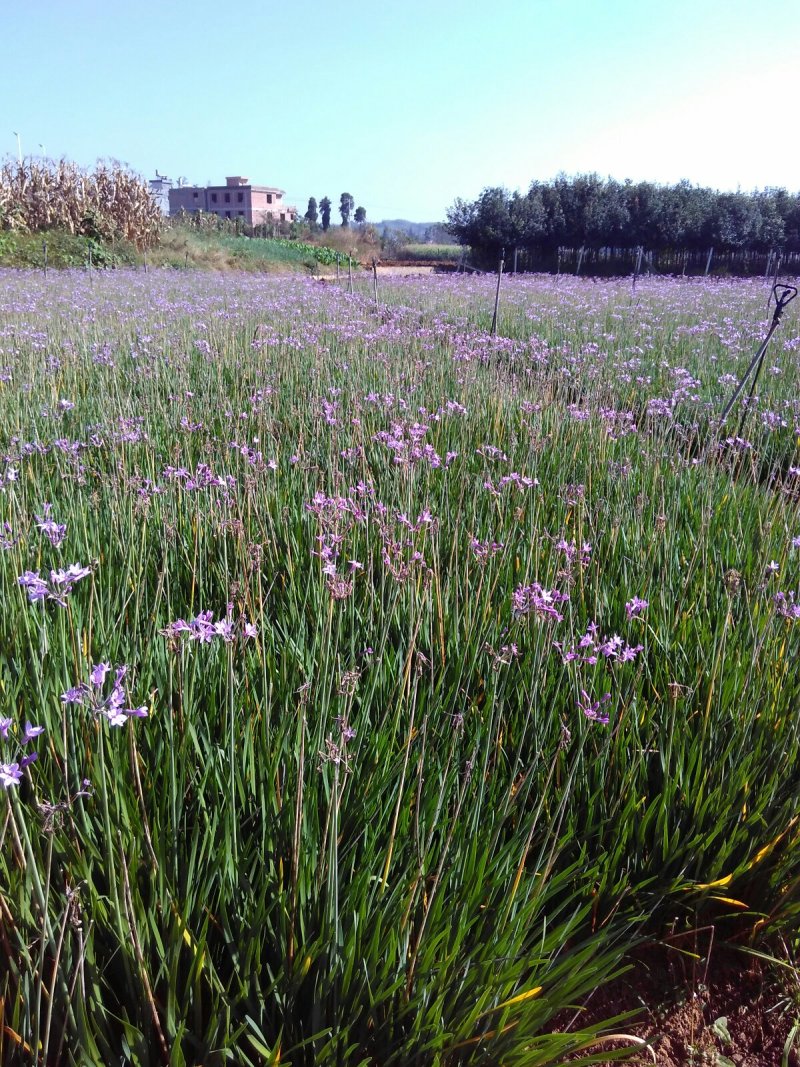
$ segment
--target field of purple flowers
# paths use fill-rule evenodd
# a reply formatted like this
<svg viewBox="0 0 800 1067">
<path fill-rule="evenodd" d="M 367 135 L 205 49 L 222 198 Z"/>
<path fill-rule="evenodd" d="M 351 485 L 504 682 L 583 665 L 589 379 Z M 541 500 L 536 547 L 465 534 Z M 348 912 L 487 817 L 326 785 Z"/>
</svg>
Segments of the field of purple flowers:
<svg viewBox="0 0 800 1067">
<path fill-rule="evenodd" d="M 26 1064 L 543 1065 L 607 1059 L 601 1037 L 620 1021 L 550 1034 L 552 1019 L 618 973 L 635 944 L 713 924 L 719 938 L 760 950 L 780 936 L 793 946 L 800 914 L 800 388 L 800 324 L 793 304 L 776 335 L 744 425 L 739 405 L 723 427 L 717 417 L 768 327 L 767 287 L 754 281 L 604 281 L 536 276 L 506 279 L 497 338 L 490 336 L 493 278 L 398 279 L 355 295 L 311 279 L 114 271 L 0 275 L 0 1062 Z"/>
</svg>

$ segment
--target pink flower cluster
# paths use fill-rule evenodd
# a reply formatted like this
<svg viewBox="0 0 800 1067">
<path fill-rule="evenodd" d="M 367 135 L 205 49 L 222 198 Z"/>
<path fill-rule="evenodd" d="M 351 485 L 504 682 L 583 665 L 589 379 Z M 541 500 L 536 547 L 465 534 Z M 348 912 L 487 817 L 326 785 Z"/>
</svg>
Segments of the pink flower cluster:
<svg viewBox="0 0 800 1067">
<path fill-rule="evenodd" d="M 554 646 L 560 651 L 564 665 L 575 661 L 587 665 L 596 665 L 601 657 L 607 660 L 615 660 L 622 663 L 632 661 L 644 646 L 640 644 L 633 646 L 629 645 L 618 635 L 600 637 L 598 626 L 593 622 L 588 625 L 586 632 L 575 644 L 568 648 L 560 642 L 554 642 Z"/>
<path fill-rule="evenodd" d="M 26 571 L 18 579 L 18 584 L 26 589 L 29 601 L 33 603 L 42 601 L 53 600 L 61 606 L 66 606 L 66 597 L 71 591 L 76 582 L 89 575 L 91 571 L 91 567 L 82 567 L 77 564 L 72 564 L 65 569 L 55 570 L 50 571 L 49 579 L 42 578 L 38 572 Z"/>
<path fill-rule="evenodd" d="M 527 586 L 519 585 L 512 595 L 512 612 L 515 618 L 530 615 L 553 620 L 559 622 L 563 620 L 563 616 L 558 610 L 558 606 L 569 601 L 569 595 L 554 589 L 545 589 L 537 582 Z"/>
<path fill-rule="evenodd" d="M 238 635 L 244 640 L 257 637 L 257 627 L 242 617 L 237 622 L 232 619 L 232 606 L 229 605 L 228 614 L 214 622 L 213 611 L 201 612 L 191 620 L 177 619 L 159 632 L 164 636 L 175 640 L 185 633 L 190 640 L 200 643 L 211 643 L 216 637 L 227 643 L 231 643 Z"/>
</svg>

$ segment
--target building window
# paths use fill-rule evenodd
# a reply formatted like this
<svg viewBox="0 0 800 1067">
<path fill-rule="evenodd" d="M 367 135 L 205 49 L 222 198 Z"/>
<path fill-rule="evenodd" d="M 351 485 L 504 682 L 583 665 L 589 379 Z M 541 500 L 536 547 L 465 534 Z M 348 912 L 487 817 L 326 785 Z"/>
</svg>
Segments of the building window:
<svg viewBox="0 0 800 1067">
<path fill-rule="evenodd" d="M 244 215 L 244 211 L 242 210 L 240 210 L 237 212 L 238 216 L 243 217 Z"/>
<path fill-rule="evenodd" d="M 198 199 L 199 197 L 199 193 L 198 191 L 194 191 L 193 194 L 193 199 Z"/>
<path fill-rule="evenodd" d="M 224 195 L 224 199 L 225 203 L 230 203 L 230 193 L 225 193 Z"/>
<path fill-rule="evenodd" d="M 228 211 L 225 211 L 225 217 L 229 219 L 231 218 L 231 213 L 228 209 Z"/>
<path fill-rule="evenodd" d="M 217 194 L 215 193 L 211 193 L 211 202 L 213 203 L 217 203 Z"/>
<path fill-rule="evenodd" d="M 239 203 L 243 203 L 244 197 L 244 195 L 241 191 L 237 193 L 237 202 Z"/>
<path fill-rule="evenodd" d="M 267 193 L 267 202 L 268 204 L 272 204 L 273 200 L 272 194 Z"/>
</svg>

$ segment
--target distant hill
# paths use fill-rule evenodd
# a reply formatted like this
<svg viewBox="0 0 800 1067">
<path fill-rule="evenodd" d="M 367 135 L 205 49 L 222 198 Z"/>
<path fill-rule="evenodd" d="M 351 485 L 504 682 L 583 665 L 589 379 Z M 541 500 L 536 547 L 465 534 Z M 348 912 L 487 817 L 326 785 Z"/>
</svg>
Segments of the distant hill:
<svg viewBox="0 0 800 1067">
<path fill-rule="evenodd" d="M 383 220 L 373 224 L 380 234 L 386 229 L 390 232 L 407 234 L 416 241 L 436 243 L 454 243 L 452 236 L 447 233 L 442 222 L 414 222 L 403 219 L 394 219 L 392 220 Z"/>
</svg>

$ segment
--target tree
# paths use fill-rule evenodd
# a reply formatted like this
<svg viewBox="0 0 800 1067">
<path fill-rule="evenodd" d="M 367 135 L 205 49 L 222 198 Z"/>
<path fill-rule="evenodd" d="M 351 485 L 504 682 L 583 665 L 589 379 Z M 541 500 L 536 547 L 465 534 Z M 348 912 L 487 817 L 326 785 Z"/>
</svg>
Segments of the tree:
<svg viewBox="0 0 800 1067">
<path fill-rule="evenodd" d="M 356 223 L 363 224 L 366 220 L 366 209 L 362 206 L 360 206 L 356 209 L 354 218 Z"/>
<path fill-rule="evenodd" d="M 353 196 L 349 193 L 341 193 L 339 210 L 342 220 L 342 227 L 348 227 L 351 215 L 355 207 L 355 202 Z"/>
<path fill-rule="evenodd" d="M 533 182 L 525 195 L 497 187 L 484 189 L 474 203 L 457 199 L 447 213 L 447 230 L 460 244 L 470 246 L 476 259 L 491 268 L 501 247 L 554 252 L 558 247 L 629 248 L 643 246 L 651 250 L 705 251 L 711 246 L 727 251 L 793 250 L 800 247 L 800 196 L 777 188 L 749 193 L 723 193 L 682 181 L 670 186 L 646 182 L 620 182 L 585 173 L 570 177 L 562 173 L 549 183 Z"/>
<path fill-rule="evenodd" d="M 330 225 L 331 205 L 330 199 L 327 196 L 322 198 L 319 204 L 321 223 L 323 231 L 327 231 Z"/>
<path fill-rule="evenodd" d="M 304 217 L 312 227 L 316 226 L 318 219 L 318 207 L 316 199 L 313 196 L 309 198 L 307 210 Z"/>
</svg>

